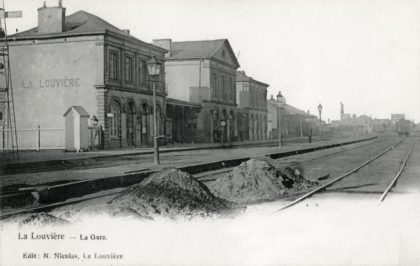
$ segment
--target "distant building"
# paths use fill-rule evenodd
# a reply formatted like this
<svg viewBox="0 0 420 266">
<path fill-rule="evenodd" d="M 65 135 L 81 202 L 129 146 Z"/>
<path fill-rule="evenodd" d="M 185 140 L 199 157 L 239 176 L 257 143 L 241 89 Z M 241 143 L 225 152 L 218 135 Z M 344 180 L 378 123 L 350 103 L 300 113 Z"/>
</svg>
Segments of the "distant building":
<svg viewBox="0 0 420 266">
<path fill-rule="evenodd" d="M 238 135 L 237 128 L 236 85 L 236 71 L 239 65 L 235 55 L 227 39 L 196 41 L 174 42 L 170 39 L 153 40 L 155 45 L 165 48 L 169 52 L 165 55 L 166 79 L 168 91 L 167 120 L 167 139 L 174 143 L 197 142 L 228 142 L 236 140 Z"/>
<path fill-rule="evenodd" d="M 63 129 L 65 122 L 63 115 L 71 106 L 81 106 L 103 126 L 104 143 L 105 147 L 147 146 L 153 143 L 152 100 L 152 92 L 145 63 L 153 56 L 163 61 L 166 50 L 140 40 L 129 34 L 129 30 L 121 30 L 96 16 L 84 11 L 79 11 L 67 17 L 61 4 L 54 7 L 42 7 L 38 9 L 38 26 L 29 30 L 15 34 L 9 37 L 11 65 L 17 125 L 18 129 L 34 128 L 38 125 L 43 129 L 51 129 L 50 135 L 45 135 L 41 141 L 54 141 L 61 142 L 64 137 Z M 158 131 L 164 133 L 165 109 L 165 101 L 164 74 L 158 78 L 157 99 L 159 116 Z"/>
<path fill-rule="evenodd" d="M 346 114 L 344 111 L 344 105 L 341 101 L 340 103 L 340 118 L 342 122 L 349 121 L 350 121 L 352 117 L 351 116 L 350 114 Z"/>
<path fill-rule="evenodd" d="M 267 134 L 270 139 L 274 139 L 278 138 L 279 134 L 279 115 L 280 113 L 281 121 L 282 137 L 302 137 L 307 136 L 309 129 L 311 129 L 313 135 L 319 134 L 319 121 L 316 116 L 287 104 L 284 96 L 279 92 L 275 100 L 272 94 L 271 97 L 267 102 L 268 114 L 268 121 Z"/>
<path fill-rule="evenodd" d="M 387 133 L 391 131 L 391 120 L 389 119 L 374 119 L 373 122 L 373 132 L 378 133 Z"/>
<path fill-rule="evenodd" d="M 254 79 L 246 75 L 244 71 L 238 71 L 236 77 L 236 96 L 238 108 L 238 136 L 240 141 L 245 140 L 260 140 L 267 139 L 267 89 L 269 85 Z"/>
<path fill-rule="evenodd" d="M 340 101 L 340 120 L 335 120 L 330 124 L 326 127 L 327 132 L 332 136 L 336 136 L 349 137 L 362 134 L 365 134 L 373 132 L 373 119 L 365 115 L 362 115 L 358 117 L 354 114 L 352 115 L 344 113 L 344 104 Z"/>
<path fill-rule="evenodd" d="M 391 114 L 391 120 L 393 123 L 398 121 L 400 120 L 404 120 L 405 118 L 405 114 Z"/>
</svg>

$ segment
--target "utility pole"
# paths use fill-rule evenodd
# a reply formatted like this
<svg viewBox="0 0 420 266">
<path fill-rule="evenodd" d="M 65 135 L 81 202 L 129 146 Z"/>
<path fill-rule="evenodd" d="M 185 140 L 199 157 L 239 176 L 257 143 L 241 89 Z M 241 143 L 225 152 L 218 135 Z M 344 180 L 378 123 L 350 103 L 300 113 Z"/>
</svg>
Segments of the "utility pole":
<svg viewBox="0 0 420 266">
<path fill-rule="evenodd" d="M 4 8 L 4 1 L 2 2 L 3 6 L 0 10 L 0 55 L 2 59 L 0 63 L 0 75 L 4 75 L 4 84 L 1 84 L 0 89 L 0 101 L 5 104 L 6 119 L 6 141 L 4 141 L 4 145 L 7 145 L 6 149 L 11 148 L 13 155 L 13 159 L 16 151 L 17 158 L 19 158 L 18 149 L 18 145 L 16 123 L 15 110 L 13 94 L 13 90 L 11 73 L 10 66 L 10 55 L 7 32 L 7 28 L 6 19 L 11 18 L 18 18 L 22 17 L 22 11 L 16 11 L 6 12 Z"/>
</svg>

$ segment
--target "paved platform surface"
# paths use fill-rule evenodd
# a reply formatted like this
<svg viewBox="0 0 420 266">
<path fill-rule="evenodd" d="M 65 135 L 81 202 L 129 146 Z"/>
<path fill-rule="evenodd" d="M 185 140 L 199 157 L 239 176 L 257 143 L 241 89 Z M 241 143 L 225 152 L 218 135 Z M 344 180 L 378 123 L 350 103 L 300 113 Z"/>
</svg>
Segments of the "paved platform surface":
<svg viewBox="0 0 420 266">
<path fill-rule="evenodd" d="M 68 160 L 89 158 L 110 157 L 124 155 L 129 155 L 152 154 L 154 150 L 153 147 L 128 147 L 130 148 L 105 150 L 99 150 L 84 152 L 68 152 L 61 150 L 22 151 L 20 151 L 18 158 L 10 152 L 0 152 L 0 162 L 4 164 L 10 164 L 47 161 L 56 160 Z M 158 149 L 163 153 L 178 151 L 208 149 L 217 149 L 241 147 L 264 146 L 278 146 L 278 140 L 263 140 L 261 141 L 253 141 L 224 143 L 204 143 L 178 144 L 175 146 L 170 145 L 166 146 L 162 146 Z M 297 137 L 295 138 L 288 138 L 283 140 L 284 143 L 304 143 L 309 140 L 305 137 Z M 315 138 L 314 143 L 317 142 Z"/>
<path fill-rule="evenodd" d="M 285 145 L 280 149 L 277 147 L 255 147 L 228 149 L 216 149 L 180 150 L 161 154 L 161 165 L 155 166 L 153 162 L 153 154 L 137 154 L 131 151 L 109 151 L 116 156 L 106 157 L 88 157 L 79 164 L 72 165 L 70 169 L 34 172 L 15 174 L 2 175 L 0 187 L 2 190 L 19 187 L 36 186 L 45 186 L 75 181 L 125 175 L 131 173 L 151 170 L 155 170 L 170 167 L 179 167 L 202 163 L 238 158 L 263 156 L 267 154 L 290 151 L 303 148 L 315 147 L 324 145 L 349 141 L 355 139 L 348 139 L 344 140 L 339 140 L 310 143 L 289 144 Z"/>
</svg>

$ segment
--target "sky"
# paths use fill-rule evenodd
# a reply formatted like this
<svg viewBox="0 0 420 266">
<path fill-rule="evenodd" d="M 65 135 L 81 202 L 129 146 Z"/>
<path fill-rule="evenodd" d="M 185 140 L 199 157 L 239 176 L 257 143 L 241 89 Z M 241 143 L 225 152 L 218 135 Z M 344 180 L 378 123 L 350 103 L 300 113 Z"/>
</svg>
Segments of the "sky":
<svg viewBox="0 0 420 266">
<path fill-rule="evenodd" d="M 170 38 L 174 41 L 205 40 L 227 38 L 238 58 L 242 70 L 255 79 L 269 84 L 268 96 L 282 92 L 288 104 L 317 115 L 317 106 L 321 103 L 323 107 L 322 119 L 340 120 L 340 101 L 344 104 L 345 113 L 370 116 L 374 118 L 390 118 L 391 113 L 404 113 L 408 119 L 420 122 L 420 1 L 408 0 L 205 0 L 62 0 L 67 15 L 82 10 L 95 14 L 121 29 L 130 29 L 131 34 L 146 42 L 161 38 Z M 42 6 L 44 0 L 4 0 L 7 11 L 22 10 L 24 17 L 9 19 L 7 23 L 9 33 L 35 27 L 37 23 L 37 8 Z M 56 6 L 59 0 L 46 0 L 47 6 Z"/>
</svg>

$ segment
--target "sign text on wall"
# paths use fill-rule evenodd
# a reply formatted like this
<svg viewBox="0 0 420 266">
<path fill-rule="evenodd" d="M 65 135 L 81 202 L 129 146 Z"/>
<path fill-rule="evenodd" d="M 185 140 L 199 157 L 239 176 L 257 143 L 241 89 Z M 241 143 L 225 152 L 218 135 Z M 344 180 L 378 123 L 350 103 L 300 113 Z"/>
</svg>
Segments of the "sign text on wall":
<svg viewBox="0 0 420 266">
<path fill-rule="evenodd" d="M 63 77 L 65 78 L 61 78 L 55 79 L 57 78 L 45 79 L 41 79 L 37 81 L 30 81 L 32 80 L 22 81 L 21 87 L 26 89 L 37 88 L 65 88 L 80 87 L 80 78 L 74 78 L 76 77 L 71 78 Z"/>
</svg>

